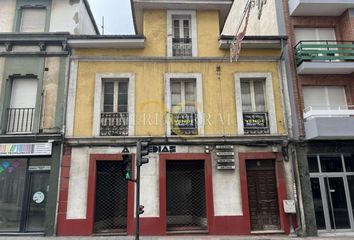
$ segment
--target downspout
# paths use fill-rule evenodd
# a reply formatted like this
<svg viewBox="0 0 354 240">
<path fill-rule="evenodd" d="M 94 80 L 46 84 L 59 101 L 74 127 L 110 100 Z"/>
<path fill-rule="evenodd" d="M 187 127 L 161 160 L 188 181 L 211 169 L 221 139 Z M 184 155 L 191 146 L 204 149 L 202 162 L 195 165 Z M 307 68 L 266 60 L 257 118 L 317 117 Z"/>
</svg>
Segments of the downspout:
<svg viewBox="0 0 354 240">
<path fill-rule="evenodd" d="M 306 227 L 304 224 L 303 219 L 305 219 L 303 209 L 301 193 L 301 189 L 299 185 L 299 172 L 297 166 L 297 159 L 296 150 L 294 146 L 294 139 L 292 119 L 292 114 L 289 95 L 290 94 L 288 87 L 288 80 L 286 68 L 285 63 L 286 60 L 284 56 L 284 45 L 282 39 L 282 44 L 281 55 L 278 64 L 278 69 L 281 79 L 282 90 L 283 98 L 283 103 L 285 114 L 285 124 L 287 127 L 288 139 L 288 143 L 283 147 L 287 147 L 288 149 L 287 155 L 289 159 L 287 160 L 291 162 L 292 173 L 293 197 L 295 201 L 296 213 L 296 219 L 298 227 L 295 231 L 298 235 L 300 230 L 303 237 Z"/>
<path fill-rule="evenodd" d="M 71 73 L 71 66 L 72 58 L 70 49 L 68 49 L 68 58 L 66 66 L 65 83 L 65 91 L 64 95 L 65 95 L 64 99 L 63 108 L 63 115 L 61 125 L 62 141 L 60 153 L 60 157 L 59 174 L 57 190 L 56 210 L 57 216 L 55 217 L 54 226 L 55 235 L 56 237 L 57 229 L 58 214 L 60 193 L 61 175 L 62 167 L 61 169 L 62 164 L 64 148 L 65 139 L 66 125 L 67 106 L 68 98 L 68 94 L 69 84 Z M 68 41 L 68 39 L 65 40 Z M 67 44 L 66 47 L 68 46 Z"/>
</svg>

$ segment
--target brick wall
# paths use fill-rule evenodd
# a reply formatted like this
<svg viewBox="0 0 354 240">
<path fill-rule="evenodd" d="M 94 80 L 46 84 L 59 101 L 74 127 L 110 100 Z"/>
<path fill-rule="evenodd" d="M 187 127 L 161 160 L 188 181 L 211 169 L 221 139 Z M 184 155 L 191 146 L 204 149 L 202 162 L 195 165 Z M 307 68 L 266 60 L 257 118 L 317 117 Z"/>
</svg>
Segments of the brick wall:
<svg viewBox="0 0 354 240">
<path fill-rule="evenodd" d="M 337 40 L 354 40 L 354 17 L 351 17 L 348 10 L 344 12 L 341 16 L 331 17 L 290 17 L 288 7 L 288 0 L 283 0 L 283 4 L 284 8 L 283 11 L 285 18 L 285 24 L 287 33 L 289 37 L 288 43 L 289 47 L 290 63 L 292 71 L 291 75 L 294 92 L 294 97 L 296 104 L 297 121 L 299 122 L 299 129 L 301 138 L 305 135 L 302 115 L 304 104 L 302 90 L 302 86 L 318 85 L 327 86 L 344 86 L 346 91 L 347 103 L 349 105 L 353 105 L 354 93 L 354 74 L 338 75 L 328 75 L 324 74 L 318 75 L 297 75 L 296 70 L 296 65 L 294 57 L 294 50 L 293 50 L 297 43 L 295 37 L 294 28 L 299 27 L 303 27 L 335 28 L 336 36 Z"/>
</svg>

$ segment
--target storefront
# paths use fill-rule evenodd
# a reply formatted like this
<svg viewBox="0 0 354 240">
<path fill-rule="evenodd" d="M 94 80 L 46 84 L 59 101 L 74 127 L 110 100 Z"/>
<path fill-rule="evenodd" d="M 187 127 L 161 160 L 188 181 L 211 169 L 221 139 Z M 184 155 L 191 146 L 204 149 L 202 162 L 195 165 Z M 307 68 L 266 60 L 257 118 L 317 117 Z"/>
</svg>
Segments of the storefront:
<svg viewBox="0 0 354 240">
<path fill-rule="evenodd" d="M 0 144 L 0 233 L 36 233 L 45 231 L 45 225 L 49 190 L 52 159 L 52 143 L 12 143 L 10 144 Z"/>
<path fill-rule="evenodd" d="M 323 232 L 337 232 L 354 231 L 354 162 L 353 141 L 329 141 L 317 142 L 313 141 L 308 143 L 307 161 L 311 187 L 315 217 L 318 231 Z"/>
<path fill-rule="evenodd" d="M 287 182 L 286 175 L 290 175 L 288 163 L 284 161 L 281 152 L 274 152 L 277 147 L 249 147 L 237 145 L 215 145 L 207 147 L 203 145 L 161 145 L 150 146 L 149 163 L 142 166 L 141 171 L 141 205 L 144 205 L 144 212 L 141 216 L 141 235 L 164 235 L 174 233 L 190 233 L 218 235 L 249 235 L 263 232 L 272 233 L 289 233 L 288 216 L 283 209 L 283 200 L 287 200 L 287 189 L 292 188 L 292 183 Z M 134 235 L 134 204 L 135 184 L 131 182 L 126 182 L 121 175 L 123 154 L 133 154 L 134 160 L 135 146 L 108 147 L 98 146 L 67 147 L 66 147 L 63 163 L 57 234 L 61 236 L 69 235 L 84 236 L 97 234 Z"/>
</svg>

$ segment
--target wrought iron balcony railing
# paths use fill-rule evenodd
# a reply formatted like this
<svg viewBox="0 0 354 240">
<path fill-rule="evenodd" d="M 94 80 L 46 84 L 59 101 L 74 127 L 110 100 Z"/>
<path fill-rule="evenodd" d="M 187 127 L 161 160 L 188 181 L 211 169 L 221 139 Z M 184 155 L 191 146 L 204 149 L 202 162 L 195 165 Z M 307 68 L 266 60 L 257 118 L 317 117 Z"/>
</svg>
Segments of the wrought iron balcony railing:
<svg viewBox="0 0 354 240">
<path fill-rule="evenodd" d="M 197 135 L 198 133 L 198 126 L 197 113 L 171 113 L 171 134 L 174 135 Z"/>
<path fill-rule="evenodd" d="M 295 47 L 295 55 L 297 66 L 304 62 L 312 62 L 316 61 L 331 62 L 350 61 L 354 61 L 354 41 L 330 41 L 322 40 L 320 41 L 300 41 Z"/>
<path fill-rule="evenodd" d="M 6 132 L 11 134 L 12 133 L 31 133 L 33 128 L 34 119 L 35 113 L 35 108 L 8 108 L 7 111 L 7 123 Z"/>
<path fill-rule="evenodd" d="M 347 117 L 354 116 L 354 106 L 352 105 L 325 105 L 323 106 L 310 106 L 304 109 L 303 114 L 303 118 L 306 120 L 318 117 Z"/>
<path fill-rule="evenodd" d="M 127 136 L 129 133 L 129 113 L 123 112 L 125 113 L 121 112 L 117 113 L 117 112 L 110 113 L 104 112 L 106 113 L 101 113 L 100 128 L 100 136 Z"/>
<path fill-rule="evenodd" d="M 192 39 L 190 38 L 173 38 L 172 40 L 172 44 L 173 56 L 192 56 Z"/>
<path fill-rule="evenodd" d="M 243 118 L 244 134 L 247 135 L 268 134 L 270 133 L 268 112 L 244 112 L 243 114 Z"/>
</svg>

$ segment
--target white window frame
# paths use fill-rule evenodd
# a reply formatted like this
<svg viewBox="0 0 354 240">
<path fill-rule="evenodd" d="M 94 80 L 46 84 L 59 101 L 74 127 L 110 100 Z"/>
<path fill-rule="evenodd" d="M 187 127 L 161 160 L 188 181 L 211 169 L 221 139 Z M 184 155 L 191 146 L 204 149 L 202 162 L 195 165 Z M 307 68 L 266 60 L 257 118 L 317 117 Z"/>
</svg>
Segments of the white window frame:
<svg viewBox="0 0 354 240">
<path fill-rule="evenodd" d="M 117 79 L 111 78 L 107 78 L 102 80 L 104 82 L 109 82 L 113 83 L 113 89 L 114 87 L 113 94 L 113 112 L 118 112 L 119 104 L 118 100 L 119 96 L 119 82 L 127 82 L 128 84 L 128 89 L 129 87 L 129 79 L 122 79 L 124 78 Z M 103 96 L 101 99 L 101 113 L 105 111 L 102 110 L 104 110 L 104 87 L 102 87 L 102 95 L 100 96 Z M 129 105 L 128 103 L 127 110 L 129 113 L 128 109 Z M 128 90 L 128 98 L 129 96 L 129 88 Z"/>
<path fill-rule="evenodd" d="M 197 30 L 196 15 L 196 11 L 190 10 L 168 10 L 167 13 L 167 57 L 174 57 L 173 54 L 172 48 L 173 28 L 173 17 L 177 15 L 186 15 L 190 16 L 190 21 L 191 33 L 190 31 L 192 42 L 192 57 L 197 57 L 198 53 L 197 48 Z"/>
<path fill-rule="evenodd" d="M 195 96 L 196 102 L 196 110 L 198 121 L 198 135 L 204 135 L 204 121 L 203 112 L 204 114 L 203 105 L 203 93 L 202 78 L 202 74 L 200 73 L 165 73 L 164 77 L 165 87 L 165 103 L 167 111 L 166 118 L 165 127 L 166 125 L 166 134 L 167 136 L 171 136 L 171 124 L 170 113 L 172 113 L 171 98 L 171 80 L 176 79 L 195 79 L 196 83 L 196 98 Z"/>
<path fill-rule="evenodd" d="M 268 113 L 269 123 L 270 134 L 277 134 L 277 127 L 276 112 L 274 98 L 274 94 L 272 74 L 268 72 L 264 72 L 254 73 L 249 72 L 249 73 L 234 73 L 235 85 L 235 91 L 236 97 L 235 95 L 236 107 L 237 119 L 238 135 L 244 135 L 243 116 L 242 104 L 241 85 L 241 80 L 245 80 L 249 79 L 251 80 L 256 78 L 265 80 L 265 87 L 264 91 L 265 97 L 265 104 Z"/>
<path fill-rule="evenodd" d="M 94 137 L 103 137 L 100 134 L 100 119 L 102 107 L 103 91 L 102 92 L 103 87 L 102 82 L 106 79 L 128 79 L 128 109 L 129 117 L 128 136 L 134 136 L 135 124 L 135 73 L 98 73 L 96 75 L 95 86 L 94 100 L 93 123 L 93 128 L 92 126 L 93 133 L 92 133 Z"/>
</svg>

